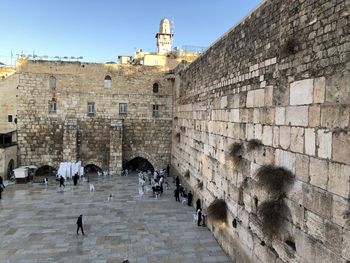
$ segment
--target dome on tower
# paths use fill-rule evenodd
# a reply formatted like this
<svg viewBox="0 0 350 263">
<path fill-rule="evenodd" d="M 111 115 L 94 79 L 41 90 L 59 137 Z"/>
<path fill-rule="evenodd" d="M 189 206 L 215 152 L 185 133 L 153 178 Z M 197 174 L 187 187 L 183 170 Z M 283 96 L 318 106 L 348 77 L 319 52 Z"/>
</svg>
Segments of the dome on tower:
<svg viewBox="0 0 350 263">
<path fill-rule="evenodd" d="M 163 18 L 160 23 L 160 28 L 159 32 L 165 34 L 171 34 L 171 29 L 170 22 L 167 18 Z"/>
</svg>

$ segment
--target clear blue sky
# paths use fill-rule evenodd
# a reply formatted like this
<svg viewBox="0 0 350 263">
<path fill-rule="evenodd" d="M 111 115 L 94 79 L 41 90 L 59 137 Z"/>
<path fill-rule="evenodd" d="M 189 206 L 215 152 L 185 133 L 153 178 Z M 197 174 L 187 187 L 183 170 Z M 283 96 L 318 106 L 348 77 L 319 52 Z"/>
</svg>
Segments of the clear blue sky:
<svg viewBox="0 0 350 263">
<path fill-rule="evenodd" d="M 116 60 L 117 56 L 123 54 L 130 55 L 134 53 L 135 48 L 141 48 L 146 51 L 156 51 L 155 35 L 159 28 L 159 22 L 164 17 L 174 19 L 174 46 L 181 46 L 186 45 L 207 47 L 231 27 L 245 16 L 262 1 L 260 0 L 179 0 L 175 1 L 157 0 L 15 0 L 0 0 L 0 61 L 9 60 L 3 56 L 10 56 L 12 49 L 13 55 L 23 51 L 26 55 L 34 52 L 39 55 L 58 56 L 83 56 L 85 61 L 102 62 Z"/>
</svg>

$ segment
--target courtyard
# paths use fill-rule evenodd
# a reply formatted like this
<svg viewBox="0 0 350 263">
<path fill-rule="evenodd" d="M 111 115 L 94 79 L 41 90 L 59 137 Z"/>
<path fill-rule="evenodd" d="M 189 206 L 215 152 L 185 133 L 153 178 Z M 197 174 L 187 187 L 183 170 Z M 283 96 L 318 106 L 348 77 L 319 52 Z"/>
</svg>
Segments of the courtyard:
<svg viewBox="0 0 350 263">
<path fill-rule="evenodd" d="M 68 182 L 63 192 L 58 189 L 58 183 L 50 179 L 48 186 L 38 183 L 32 183 L 24 185 L 8 185 L 3 193 L 3 198 L 0 202 L 0 262 L 120 262 L 128 258 L 130 263 L 163 262 L 230 262 L 210 231 L 205 227 L 198 227 L 193 221 L 194 208 L 174 201 L 173 195 L 174 185 L 169 177 L 170 190 L 165 190 L 160 199 L 151 198 L 151 191 L 140 197 L 138 189 L 138 179 L 136 173 L 126 177 L 95 177 L 89 180 L 95 185 L 95 192 L 90 192 L 88 182 L 79 182 L 78 186 L 74 186 L 72 181 Z M 85 236 L 76 235 L 76 225 L 77 217 L 83 213 L 83 219 Z M 109 194 L 113 195 L 112 201 L 107 201 Z"/>
</svg>

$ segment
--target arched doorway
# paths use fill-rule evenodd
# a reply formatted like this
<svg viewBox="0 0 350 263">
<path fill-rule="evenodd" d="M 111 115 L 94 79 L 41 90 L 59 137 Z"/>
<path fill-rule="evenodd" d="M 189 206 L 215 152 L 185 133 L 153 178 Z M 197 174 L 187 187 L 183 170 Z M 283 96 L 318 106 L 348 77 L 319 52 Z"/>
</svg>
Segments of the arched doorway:
<svg viewBox="0 0 350 263">
<path fill-rule="evenodd" d="M 101 175 L 103 170 L 98 166 L 94 164 L 89 164 L 84 166 L 84 176 L 97 176 L 99 172 L 100 174 L 101 172 Z"/>
<path fill-rule="evenodd" d="M 127 169 L 131 171 L 137 170 L 144 171 L 151 171 L 152 173 L 154 172 L 154 168 L 152 164 L 146 159 L 141 157 L 136 157 L 128 161 L 123 164 L 123 169 Z"/>
<path fill-rule="evenodd" d="M 57 172 L 57 169 L 49 165 L 45 165 L 40 167 L 36 170 L 35 175 L 36 176 L 42 177 L 55 176 Z"/>
<path fill-rule="evenodd" d="M 9 180 L 13 172 L 14 166 L 15 164 L 13 159 L 12 158 L 8 164 L 7 169 L 7 179 Z"/>
</svg>

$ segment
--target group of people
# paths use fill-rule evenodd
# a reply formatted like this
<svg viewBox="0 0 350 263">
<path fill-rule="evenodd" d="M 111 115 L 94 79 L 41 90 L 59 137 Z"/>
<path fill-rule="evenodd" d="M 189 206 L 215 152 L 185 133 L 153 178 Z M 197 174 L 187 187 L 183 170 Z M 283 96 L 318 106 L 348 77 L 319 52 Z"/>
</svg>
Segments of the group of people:
<svg viewBox="0 0 350 263">
<path fill-rule="evenodd" d="M 138 172 L 139 184 L 139 194 L 142 195 L 146 192 L 150 191 L 152 189 L 153 196 L 157 198 L 163 193 L 164 189 L 164 187 L 168 189 L 169 189 L 168 183 L 166 182 L 165 181 L 166 173 L 166 169 L 162 169 L 164 170 L 155 170 L 152 175 L 152 172 L 148 170 L 147 172 L 140 171 Z M 151 188 L 147 187 L 146 186 L 146 182 L 148 181 Z"/>
<path fill-rule="evenodd" d="M 186 191 L 184 187 L 180 184 L 180 179 L 178 175 L 175 179 L 175 182 L 176 188 L 174 191 L 175 200 L 176 202 L 180 202 L 180 196 L 184 197 L 183 198 L 187 197 L 187 204 L 188 206 L 192 206 L 193 196 L 193 194 L 190 190 L 186 195 Z M 205 216 L 202 211 L 200 199 L 197 199 L 196 204 L 197 224 L 199 226 L 205 226 Z M 202 222 L 203 220 L 203 224 Z"/>
</svg>

